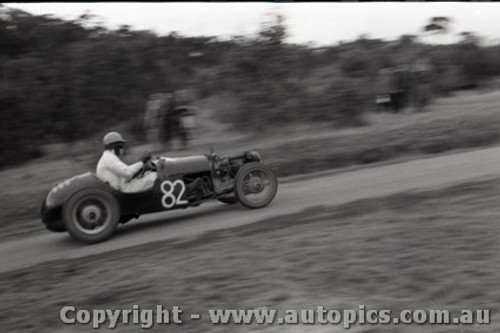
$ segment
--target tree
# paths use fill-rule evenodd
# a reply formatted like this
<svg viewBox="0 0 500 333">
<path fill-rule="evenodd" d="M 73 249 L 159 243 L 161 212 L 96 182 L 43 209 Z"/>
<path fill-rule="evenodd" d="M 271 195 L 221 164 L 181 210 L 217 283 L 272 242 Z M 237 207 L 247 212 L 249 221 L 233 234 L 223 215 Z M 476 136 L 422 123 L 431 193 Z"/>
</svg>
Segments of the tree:
<svg viewBox="0 0 500 333">
<path fill-rule="evenodd" d="M 454 58 L 459 67 L 460 67 L 466 81 L 464 85 L 472 87 L 476 86 L 483 77 L 486 76 L 488 69 L 488 65 L 483 51 L 480 46 L 480 40 L 478 36 L 472 32 L 465 31 L 460 33 L 461 39 L 455 49 L 455 54 Z"/>
<path fill-rule="evenodd" d="M 260 39 L 266 43 L 273 45 L 279 45 L 283 44 L 287 36 L 286 27 L 284 23 L 284 17 L 279 14 L 270 14 L 269 19 L 263 23 L 258 35 Z"/>
<path fill-rule="evenodd" d="M 437 16 L 429 19 L 429 21 L 422 29 L 424 33 L 424 37 L 426 35 L 430 37 L 430 41 L 434 40 L 434 42 L 437 42 L 444 37 L 450 32 L 452 20 L 450 18 L 441 16 Z"/>
<path fill-rule="evenodd" d="M 432 17 L 429 21 L 423 28 L 423 32 L 428 32 L 432 34 L 444 34 L 448 33 L 450 29 L 451 19 L 447 17 L 437 16 L 436 17 Z"/>
<path fill-rule="evenodd" d="M 458 34 L 462 39 L 461 40 L 459 43 L 461 44 L 472 45 L 479 45 L 480 43 L 480 39 L 477 35 L 472 32 L 466 31 L 465 31 Z"/>
<path fill-rule="evenodd" d="M 400 36 L 398 41 L 400 46 L 404 48 L 412 46 L 415 42 L 417 37 L 416 35 L 411 35 L 405 34 L 401 36 Z"/>
</svg>

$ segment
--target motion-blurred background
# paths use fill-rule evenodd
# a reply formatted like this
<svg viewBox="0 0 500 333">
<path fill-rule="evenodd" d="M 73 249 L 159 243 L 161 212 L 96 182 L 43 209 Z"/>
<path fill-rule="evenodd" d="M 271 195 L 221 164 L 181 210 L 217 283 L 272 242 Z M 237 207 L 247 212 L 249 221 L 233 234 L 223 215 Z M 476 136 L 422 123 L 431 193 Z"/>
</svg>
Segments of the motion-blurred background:
<svg viewBox="0 0 500 333">
<path fill-rule="evenodd" d="M 312 43 L 291 43 L 287 18 L 283 13 L 271 10 L 262 17 L 259 30 L 247 35 L 221 39 L 216 36 L 187 37 L 175 32 L 160 34 L 151 31 L 134 29 L 125 23 L 117 28 L 106 27 L 105 19 L 87 11 L 73 19 L 62 19 L 52 15 L 36 15 L 4 4 L 0 9 L 0 103 L 1 107 L 0 164 L 3 168 L 45 156 L 60 148 L 68 155 L 78 144 L 94 149 L 97 141 L 88 142 L 111 128 L 120 129 L 140 142 L 145 142 L 144 114 L 148 100 L 156 93 L 170 93 L 178 90 L 189 91 L 187 103 L 201 105 L 198 128 L 209 123 L 213 131 L 220 124 L 230 125 L 231 130 L 242 133 L 260 133 L 288 126 L 328 124 L 329 128 L 343 128 L 370 124 L 367 115 L 375 111 L 410 112 L 428 110 L 436 98 L 449 95 L 460 89 L 471 89 L 489 86 L 500 72 L 500 46 L 490 38 L 487 43 L 475 31 L 463 31 L 453 17 L 435 15 L 432 11 L 418 30 L 391 40 L 371 37 L 369 30 L 352 40 L 336 41 L 328 45 L 316 46 Z M 440 43 L 445 35 L 454 35 L 454 42 L 445 44 Z M 193 129 L 192 137 L 201 133 Z"/>
</svg>

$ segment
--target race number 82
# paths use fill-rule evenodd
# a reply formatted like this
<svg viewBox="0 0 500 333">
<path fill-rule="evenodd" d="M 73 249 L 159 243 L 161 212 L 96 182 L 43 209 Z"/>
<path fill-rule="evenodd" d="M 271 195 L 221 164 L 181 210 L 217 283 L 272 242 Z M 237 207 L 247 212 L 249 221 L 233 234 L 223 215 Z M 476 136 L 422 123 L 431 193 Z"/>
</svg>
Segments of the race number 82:
<svg viewBox="0 0 500 333">
<path fill-rule="evenodd" d="M 163 207 L 168 209 L 173 207 L 174 205 L 187 204 L 189 201 L 181 199 L 185 191 L 185 183 L 181 180 L 176 180 L 173 182 L 167 180 L 167 181 L 162 182 L 161 186 L 161 190 L 163 194 L 161 201 Z M 180 187 L 180 191 L 177 197 L 175 196 L 174 191 L 175 187 Z"/>
</svg>

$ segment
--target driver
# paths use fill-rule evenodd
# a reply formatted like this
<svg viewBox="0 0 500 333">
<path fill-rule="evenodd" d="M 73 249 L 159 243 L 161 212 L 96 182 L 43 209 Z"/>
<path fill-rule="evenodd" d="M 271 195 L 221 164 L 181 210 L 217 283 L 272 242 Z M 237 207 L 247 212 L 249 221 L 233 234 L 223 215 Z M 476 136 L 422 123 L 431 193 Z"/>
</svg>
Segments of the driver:
<svg viewBox="0 0 500 333">
<path fill-rule="evenodd" d="M 124 155 L 124 146 L 127 141 L 117 132 L 108 132 L 103 139 L 104 151 L 97 165 L 96 172 L 98 178 L 107 183 L 112 187 L 117 190 L 128 193 L 139 192 L 146 190 L 152 187 L 158 173 L 150 171 L 146 172 L 141 178 L 133 178 L 145 165 L 152 157 L 151 152 L 145 151 L 141 156 L 140 161 L 132 165 L 128 165 L 121 161 L 119 157 Z"/>
</svg>

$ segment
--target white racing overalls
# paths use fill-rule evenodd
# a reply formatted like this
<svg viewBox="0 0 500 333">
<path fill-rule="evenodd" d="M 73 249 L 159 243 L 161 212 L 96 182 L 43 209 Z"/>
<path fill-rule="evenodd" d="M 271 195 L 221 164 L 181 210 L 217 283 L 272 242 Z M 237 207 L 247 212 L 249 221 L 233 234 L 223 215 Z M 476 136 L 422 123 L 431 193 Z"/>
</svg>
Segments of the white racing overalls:
<svg viewBox="0 0 500 333">
<path fill-rule="evenodd" d="M 98 178 L 104 182 L 108 183 L 113 188 L 122 192 L 131 193 L 144 191 L 152 187 L 156 178 L 157 174 L 156 172 L 146 172 L 142 178 L 136 178 L 132 179 L 132 176 L 138 172 L 143 167 L 144 163 L 140 162 L 131 165 L 127 165 L 118 158 L 112 150 L 106 150 L 102 155 L 97 165 L 96 172 Z"/>
</svg>

